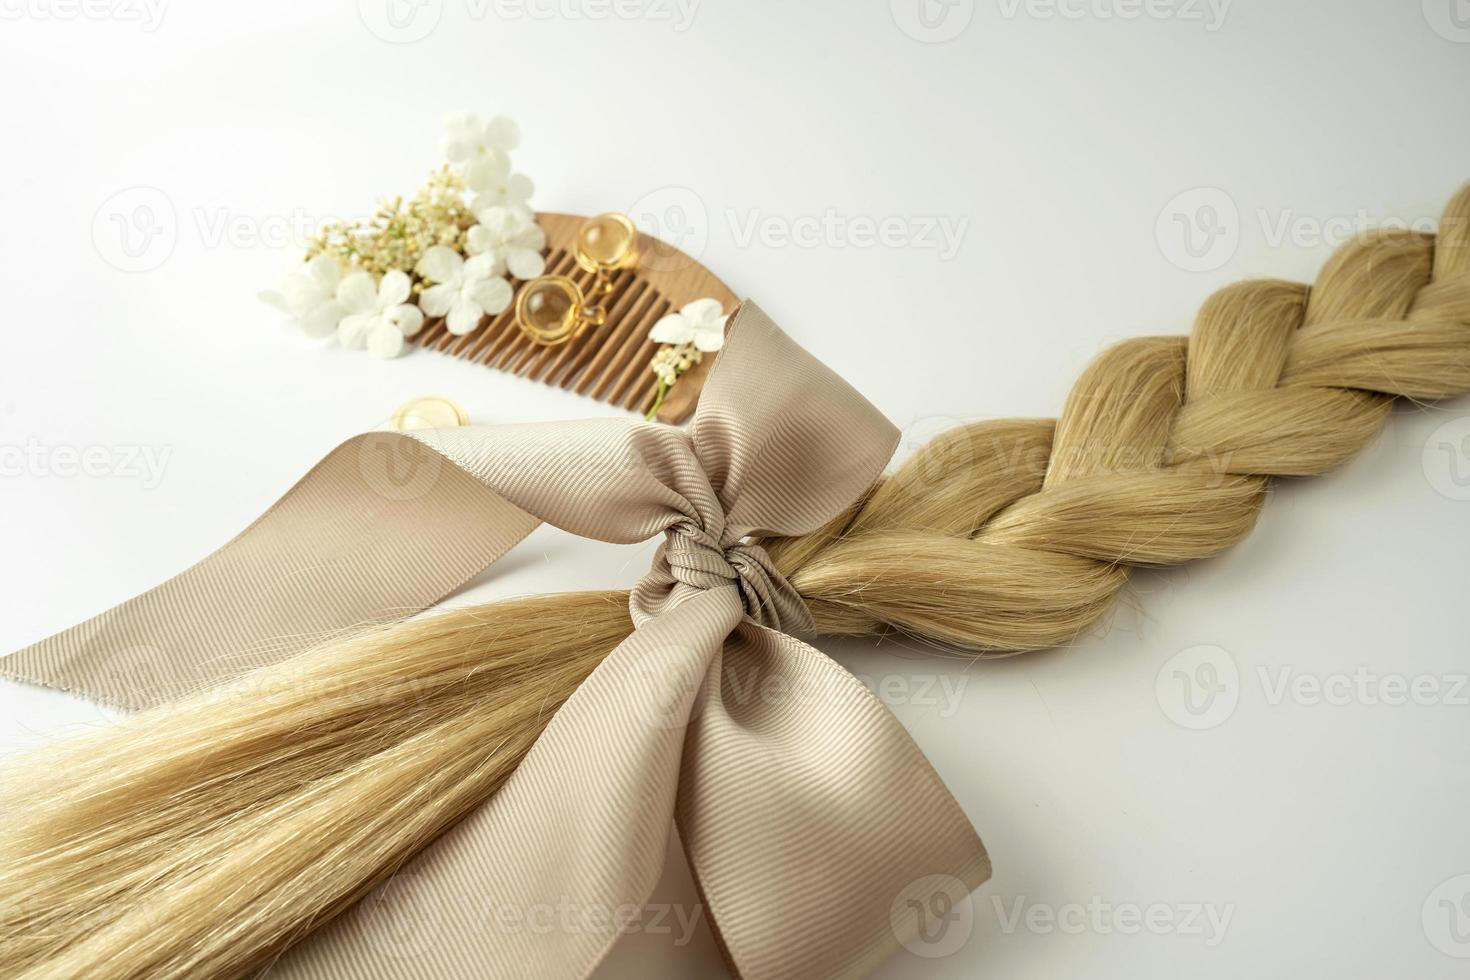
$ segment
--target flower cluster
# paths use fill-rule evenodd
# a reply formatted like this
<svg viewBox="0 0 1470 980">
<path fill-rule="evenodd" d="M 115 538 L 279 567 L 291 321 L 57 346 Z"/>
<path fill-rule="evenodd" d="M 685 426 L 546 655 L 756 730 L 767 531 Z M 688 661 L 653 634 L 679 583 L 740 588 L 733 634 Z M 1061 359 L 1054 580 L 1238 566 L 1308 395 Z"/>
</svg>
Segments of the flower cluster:
<svg viewBox="0 0 1470 980">
<path fill-rule="evenodd" d="M 719 300 L 707 297 L 685 304 L 678 312 L 666 315 L 655 323 L 649 333 L 650 339 L 663 345 L 651 358 L 649 367 L 658 379 L 658 388 L 654 403 L 647 413 L 649 419 L 654 418 L 668 391 L 685 371 L 702 361 L 703 354 L 716 352 L 723 346 L 725 326 L 728 318 Z"/>
<path fill-rule="evenodd" d="M 259 294 L 312 337 L 335 336 L 345 349 L 365 349 L 379 357 L 396 357 L 429 317 L 442 317 L 449 332 L 460 335 L 474 331 L 486 316 L 503 312 L 512 302 L 513 289 L 507 277 L 525 281 L 543 274 L 546 239 L 528 203 L 534 186 L 527 176 L 512 171 L 510 153 L 519 144 L 520 130 L 512 120 L 466 113 L 449 117 L 443 150 L 447 161 L 412 198 L 387 201 L 368 219 L 328 223 L 309 241 L 303 266 L 288 273 L 279 289 Z"/>
</svg>

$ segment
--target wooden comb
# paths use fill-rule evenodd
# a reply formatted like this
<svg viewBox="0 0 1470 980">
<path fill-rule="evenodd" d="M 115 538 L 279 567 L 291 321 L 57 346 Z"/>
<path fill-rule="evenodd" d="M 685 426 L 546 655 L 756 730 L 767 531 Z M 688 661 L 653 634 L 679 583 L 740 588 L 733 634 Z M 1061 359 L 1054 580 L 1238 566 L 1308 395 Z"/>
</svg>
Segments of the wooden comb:
<svg viewBox="0 0 1470 980">
<path fill-rule="evenodd" d="M 660 345 L 648 339 L 649 329 L 663 316 L 698 298 L 713 297 L 730 313 L 739 302 L 733 292 L 696 260 L 667 243 L 640 232 L 637 265 L 614 274 L 612 291 L 601 302 L 607 312 L 607 320 L 559 346 L 540 346 L 524 335 L 515 322 L 514 306 L 497 315 L 485 317 L 476 329 L 461 337 L 449 333 L 441 319 L 432 320 L 416 339 L 420 345 L 643 413 L 653 406 L 658 383 L 648 364 Z M 579 267 L 574 254 L 576 234 L 586 219 L 573 215 L 540 212 L 536 217 L 548 240 L 545 274 L 571 277 L 586 296 L 590 294 L 595 275 Z M 669 390 L 655 417 L 660 421 L 676 424 L 691 415 L 716 354 L 706 354 L 700 363 L 685 371 Z"/>
</svg>

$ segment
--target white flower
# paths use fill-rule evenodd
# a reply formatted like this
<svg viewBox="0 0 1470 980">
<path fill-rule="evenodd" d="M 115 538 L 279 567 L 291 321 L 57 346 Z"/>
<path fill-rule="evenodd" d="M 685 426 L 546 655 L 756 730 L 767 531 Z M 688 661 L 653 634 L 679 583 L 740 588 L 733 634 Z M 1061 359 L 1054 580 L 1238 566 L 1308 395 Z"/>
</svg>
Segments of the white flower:
<svg viewBox="0 0 1470 980">
<path fill-rule="evenodd" d="M 677 313 L 668 314 L 655 323 L 648 336 L 655 342 L 674 345 L 692 343 L 697 350 L 704 352 L 718 351 L 723 346 L 725 325 L 728 318 L 722 311 L 722 304 L 714 298 L 703 298 L 688 303 Z"/>
<path fill-rule="evenodd" d="M 288 273 L 283 279 L 280 291 L 267 291 L 259 293 L 259 298 L 284 312 L 310 336 L 320 338 L 329 336 L 336 330 L 338 323 L 346 311 L 336 299 L 336 293 L 341 277 L 341 271 L 335 260 L 325 255 L 319 255 L 304 264 L 302 268 Z"/>
<path fill-rule="evenodd" d="M 447 161 L 464 166 L 467 185 L 472 186 L 479 184 L 489 186 L 509 174 L 509 154 L 520 142 L 520 129 L 511 119 L 497 116 L 487 121 L 475 113 L 459 113 L 447 117 L 444 150 Z"/>
<path fill-rule="evenodd" d="M 415 334 L 421 328 L 424 318 L 420 308 L 406 302 L 411 292 L 411 283 L 407 274 L 400 270 L 389 270 L 375 286 L 372 275 L 364 271 L 353 273 L 343 280 L 336 295 L 347 313 L 338 326 L 338 341 L 349 350 L 365 348 L 375 356 L 389 358 L 397 356 L 404 348 L 404 338 Z"/>
<path fill-rule="evenodd" d="M 546 246 L 545 233 L 528 212 L 496 205 L 477 214 L 478 224 L 470 228 L 466 235 L 466 250 L 473 255 L 489 254 L 498 266 L 502 266 L 518 279 L 527 280 L 543 275 L 545 264 L 541 252 Z"/>
<path fill-rule="evenodd" d="M 422 292 L 420 302 L 423 311 L 432 316 L 445 316 L 447 328 L 451 334 L 462 335 L 473 331 L 484 314 L 499 314 L 510 305 L 513 294 L 510 284 L 499 275 L 499 267 L 493 254 L 478 254 L 466 261 L 453 249 L 443 245 L 434 245 L 424 252 L 415 269 L 420 275 L 436 283 Z"/>
<path fill-rule="evenodd" d="M 535 186 L 530 178 L 524 174 L 504 172 L 491 174 L 482 170 L 466 174 L 466 186 L 471 190 L 477 192 L 471 204 L 471 210 L 478 213 L 493 207 L 505 207 L 522 213 L 529 218 L 532 212 L 528 202 Z"/>
</svg>

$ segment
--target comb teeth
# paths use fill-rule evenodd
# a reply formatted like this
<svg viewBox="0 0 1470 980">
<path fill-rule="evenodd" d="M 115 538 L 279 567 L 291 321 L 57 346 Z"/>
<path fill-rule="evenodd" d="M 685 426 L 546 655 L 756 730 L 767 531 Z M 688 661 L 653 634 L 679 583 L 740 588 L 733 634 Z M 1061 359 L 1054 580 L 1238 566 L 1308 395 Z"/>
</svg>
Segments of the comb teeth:
<svg viewBox="0 0 1470 980">
<path fill-rule="evenodd" d="M 601 326 L 588 328 L 567 343 L 552 347 L 537 345 L 518 329 L 513 308 L 483 319 L 476 329 L 461 337 L 449 333 L 442 319 L 432 319 L 416 338 L 419 345 L 536 381 L 557 386 L 644 414 L 657 398 L 657 382 L 648 365 L 659 345 L 647 338 L 651 328 L 662 316 L 697 298 L 714 297 L 730 312 L 737 303 L 733 293 L 695 260 L 658 242 L 659 268 L 641 267 L 618 271 L 603 304 L 608 316 Z M 545 213 L 536 216 L 547 236 L 546 274 L 568 276 L 588 296 L 595 277 L 577 264 L 572 249 L 582 217 Z M 707 356 L 674 384 L 657 414 L 660 421 L 680 422 L 691 413 L 714 356 Z M 650 255 L 655 242 L 640 234 L 640 255 Z"/>
</svg>

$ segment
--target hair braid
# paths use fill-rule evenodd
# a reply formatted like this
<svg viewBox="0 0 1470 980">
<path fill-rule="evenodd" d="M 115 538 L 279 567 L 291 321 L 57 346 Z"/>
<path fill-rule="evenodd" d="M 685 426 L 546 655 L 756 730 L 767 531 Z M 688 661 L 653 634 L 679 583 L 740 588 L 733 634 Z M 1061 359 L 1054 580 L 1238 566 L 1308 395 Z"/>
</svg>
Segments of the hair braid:
<svg viewBox="0 0 1470 980">
<path fill-rule="evenodd" d="M 1247 534 L 1259 512 L 1270 476 L 1316 476 L 1356 454 L 1381 426 L 1396 397 L 1437 400 L 1470 390 L 1470 191 L 1467 186 L 1448 205 L 1438 235 L 1382 230 L 1338 249 L 1312 287 L 1275 280 L 1246 281 L 1223 288 L 1205 302 L 1189 336 L 1129 339 L 1102 353 L 1075 384 L 1059 419 L 980 422 L 950 431 L 923 448 L 846 517 L 807 539 L 770 543 L 778 562 L 811 605 L 823 632 L 853 634 L 891 629 L 980 651 L 1023 651 L 1066 643 L 1106 613 L 1134 565 L 1175 565 L 1216 553 Z"/>
</svg>

